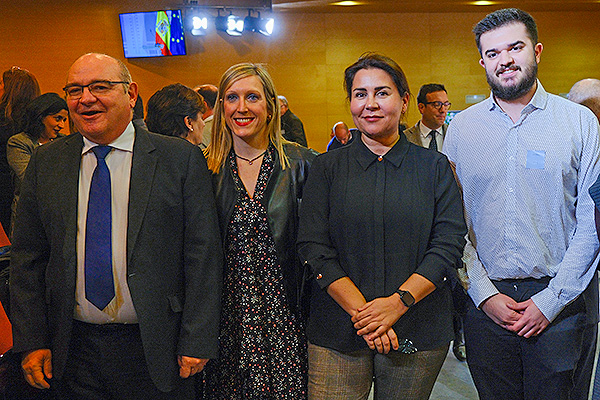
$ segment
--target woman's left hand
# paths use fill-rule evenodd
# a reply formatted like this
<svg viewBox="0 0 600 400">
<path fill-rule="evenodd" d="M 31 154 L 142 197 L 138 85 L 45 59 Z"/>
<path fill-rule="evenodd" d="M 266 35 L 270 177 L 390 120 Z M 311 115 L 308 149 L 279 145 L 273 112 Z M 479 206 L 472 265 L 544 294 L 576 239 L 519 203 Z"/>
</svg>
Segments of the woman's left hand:
<svg viewBox="0 0 600 400">
<path fill-rule="evenodd" d="M 394 294 L 388 297 L 382 297 L 374 299 L 358 309 L 358 313 L 352 317 L 352 321 L 357 332 L 360 336 L 368 335 L 367 338 L 372 340 L 385 334 L 398 320 L 408 309 L 401 301 L 399 295 Z"/>
</svg>

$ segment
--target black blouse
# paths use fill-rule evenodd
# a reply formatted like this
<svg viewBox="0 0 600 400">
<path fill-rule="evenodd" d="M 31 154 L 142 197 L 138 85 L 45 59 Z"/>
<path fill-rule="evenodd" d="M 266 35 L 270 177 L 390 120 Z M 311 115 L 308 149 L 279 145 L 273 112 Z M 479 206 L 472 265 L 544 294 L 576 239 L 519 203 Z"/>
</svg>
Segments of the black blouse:
<svg viewBox="0 0 600 400">
<path fill-rule="evenodd" d="M 365 348 L 366 344 L 353 327 L 349 316 L 326 292 L 328 285 L 343 277 L 349 277 L 369 301 L 377 297 L 390 296 L 414 272 L 435 283 L 437 289 L 410 309 L 393 327 L 401 342 L 407 338 L 419 350 L 435 349 L 452 339 L 451 291 L 446 283 L 446 268 L 455 266 L 462 253 L 466 231 L 460 193 L 447 158 L 441 153 L 410 144 L 402 133 L 400 139 L 386 155 L 380 158 L 369 150 L 359 138 L 346 147 L 318 156 L 312 167 L 310 176 L 305 186 L 303 203 L 300 210 L 299 253 L 302 261 L 309 264 L 314 275 L 308 330 L 308 340 L 317 345 L 343 351 L 350 351 Z"/>
</svg>

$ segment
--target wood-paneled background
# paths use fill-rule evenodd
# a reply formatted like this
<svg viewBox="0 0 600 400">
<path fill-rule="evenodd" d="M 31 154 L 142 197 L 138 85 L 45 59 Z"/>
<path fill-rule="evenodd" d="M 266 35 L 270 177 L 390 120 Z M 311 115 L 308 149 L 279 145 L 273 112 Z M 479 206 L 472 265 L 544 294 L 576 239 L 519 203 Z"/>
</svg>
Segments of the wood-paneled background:
<svg viewBox="0 0 600 400">
<path fill-rule="evenodd" d="M 52 91 L 60 93 L 70 64 L 81 54 L 92 51 L 106 53 L 126 61 L 135 81 L 139 83 L 144 101 L 164 85 L 177 82 L 192 86 L 204 83 L 218 83 L 219 77 L 230 65 L 245 61 L 266 63 L 280 93 L 286 95 L 293 111 L 305 124 L 309 145 L 319 151 L 324 151 L 331 126 L 340 119 L 352 124 L 342 85 L 344 69 L 366 51 L 377 51 L 391 57 L 401 65 L 407 75 L 412 92 L 416 95 L 421 84 L 437 81 L 446 85 L 454 109 L 465 109 L 465 95 L 489 93 L 471 31 L 472 27 L 486 13 L 420 13 L 416 14 L 348 13 L 275 13 L 277 24 L 276 33 L 269 38 L 256 34 L 239 37 L 230 37 L 213 29 L 204 37 L 194 37 L 186 33 L 188 56 L 176 57 L 124 60 L 118 13 L 148 11 L 166 8 L 177 8 L 178 2 L 166 1 L 107 0 L 103 1 L 59 0 L 55 1 L 5 0 L 0 6 L 0 71 L 16 65 L 30 70 L 38 78 L 43 92 Z M 600 77 L 600 11 L 577 12 L 532 12 L 538 24 L 540 40 L 544 45 L 539 72 L 540 79 L 547 90 L 556 93 L 566 93 L 577 80 L 588 77 Z M 414 99 L 406 122 L 411 126 L 420 118 Z"/>
</svg>

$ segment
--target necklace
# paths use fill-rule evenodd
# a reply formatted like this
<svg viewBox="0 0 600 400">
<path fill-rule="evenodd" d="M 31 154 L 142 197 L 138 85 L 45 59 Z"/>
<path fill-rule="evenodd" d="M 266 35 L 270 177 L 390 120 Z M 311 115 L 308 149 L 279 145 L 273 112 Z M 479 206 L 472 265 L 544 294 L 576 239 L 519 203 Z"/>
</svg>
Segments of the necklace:
<svg viewBox="0 0 600 400">
<path fill-rule="evenodd" d="M 248 162 L 250 166 L 251 165 L 252 165 L 254 161 L 255 161 L 261 157 L 265 154 L 267 150 L 264 151 L 264 152 L 255 157 L 251 159 L 248 159 L 243 157 L 236 154 L 236 157 Z"/>
</svg>

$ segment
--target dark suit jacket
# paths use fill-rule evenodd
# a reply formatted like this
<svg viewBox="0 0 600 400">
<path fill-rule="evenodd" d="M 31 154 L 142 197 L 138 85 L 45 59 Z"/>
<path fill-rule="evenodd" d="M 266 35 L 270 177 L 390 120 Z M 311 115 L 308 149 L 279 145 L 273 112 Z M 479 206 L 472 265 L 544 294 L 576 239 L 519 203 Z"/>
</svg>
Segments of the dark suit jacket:
<svg viewBox="0 0 600 400">
<path fill-rule="evenodd" d="M 169 391 L 178 383 L 178 367 L 176 359 L 177 354 L 203 358 L 217 357 L 222 267 L 221 244 L 211 180 L 204 157 L 198 148 L 181 139 L 158 135 L 136 128 L 130 183 L 127 243 L 127 280 L 137 315 L 146 358 L 151 377 L 160 390 Z M 72 327 L 77 266 L 76 246 L 78 197 L 78 180 L 83 138 L 77 134 L 41 147 L 34 152 L 23 182 L 16 220 L 11 265 L 11 302 L 15 352 L 45 348 L 51 349 L 53 354 L 53 375 L 60 379 L 65 367 Z"/>
<path fill-rule="evenodd" d="M 286 113 L 281 116 L 281 127 L 283 136 L 286 140 L 297 143 L 307 148 L 307 142 L 303 125 L 300 119 L 288 109 Z"/>
<path fill-rule="evenodd" d="M 348 131 L 351 133 L 351 137 L 345 145 L 340 142 L 335 136 L 331 139 L 327 146 L 326 151 L 330 151 L 351 144 L 355 137 L 360 136 L 360 132 L 356 129 L 353 128 Z"/>
</svg>

